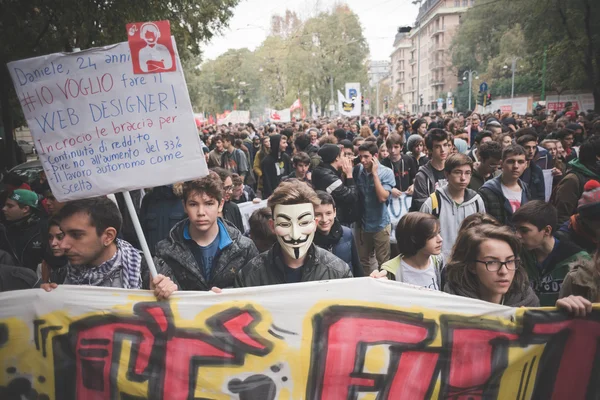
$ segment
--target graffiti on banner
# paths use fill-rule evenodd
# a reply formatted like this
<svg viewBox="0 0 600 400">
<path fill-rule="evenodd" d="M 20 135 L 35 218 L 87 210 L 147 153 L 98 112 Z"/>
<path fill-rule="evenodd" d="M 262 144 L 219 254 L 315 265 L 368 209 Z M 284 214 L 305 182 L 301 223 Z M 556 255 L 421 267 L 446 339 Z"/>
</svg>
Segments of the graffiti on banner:
<svg viewBox="0 0 600 400">
<path fill-rule="evenodd" d="M 61 201 L 85 198 L 123 191 L 157 186 L 197 178 L 208 173 L 197 132 L 195 121 L 175 43 L 171 37 L 177 70 L 172 72 L 137 75 L 133 74 L 132 59 L 127 42 L 73 53 L 58 53 L 9 63 L 8 67 L 39 156 L 54 195 Z"/>
<path fill-rule="evenodd" d="M 388 211 L 390 219 L 391 226 L 390 241 L 392 243 L 396 243 L 395 233 L 396 227 L 399 221 L 404 215 L 408 213 L 412 203 L 412 196 L 408 196 L 403 193 L 397 198 L 390 196 L 388 203 Z"/>
<path fill-rule="evenodd" d="M 257 203 L 251 201 L 238 204 L 241 213 L 244 226 L 245 234 L 246 234 L 250 231 L 249 223 L 249 219 L 252 214 L 255 210 L 263 208 L 267 206 L 267 198 Z"/>
<path fill-rule="evenodd" d="M 50 293 L 34 289 L 1 294 L 0 325 L 0 392 L 11 398 L 82 399 L 225 399 L 256 400 L 377 398 L 382 399 L 566 399 L 593 399 L 600 391 L 600 380 L 596 379 L 600 356 L 600 307 L 584 318 L 571 318 L 553 309 L 515 309 L 409 286 L 398 282 L 361 278 L 287 285 L 284 297 L 280 286 L 223 291 L 222 295 L 189 293 L 166 302 L 155 302 L 150 292 L 62 286 Z"/>
</svg>

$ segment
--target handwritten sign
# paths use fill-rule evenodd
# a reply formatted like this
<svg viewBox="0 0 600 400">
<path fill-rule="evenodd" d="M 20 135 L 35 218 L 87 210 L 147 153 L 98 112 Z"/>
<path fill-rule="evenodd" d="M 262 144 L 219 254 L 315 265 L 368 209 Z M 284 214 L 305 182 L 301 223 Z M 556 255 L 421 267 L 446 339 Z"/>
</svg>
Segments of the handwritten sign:
<svg viewBox="0 0 600 400">
<path fill-rule="evenodd" d="M 8 68 L 38 153 L 54 195 L 61 201 L 86 198 L 118 192 L 173 183 L 206 175 L 208 171 L 202 152 L 187 89 L 174 42 L 171 37 L 176 56 L 177 72 L 134 75 L 128 42 L 74 53 L 58 53 L 9 63 Z"/>
<path fill-rule="evenodd" d="M 0 391 L 5 399 L 99 400 L 110 399 L 227 399 L 248 400 L 415 399 L 596 399 L 599 392 L 600 307 L 584 318 L 574 318 L 553 309 L 512 308 L 409 286 L 395 281 L 358 278 L 323 282 L 314 282 L 243 289 L 226 289 L 221 293 L 186 293 L 158 303 L 150 292 L 69 286 L 62 286 L 50 293 L 35 289 L 0 294 Z"/>
<path fill-rule="evenodd" d="M 388 211 L 390 219 L 391 224 L 390 243 L 396 244 L 395 232 L 396 228 L 399 221 L 404 215 L 408 213 L 412 203 L 412 196 L 408 196 L 403 193 L 397 198 L 390 196 L 388 203 Z"/>
</svg>

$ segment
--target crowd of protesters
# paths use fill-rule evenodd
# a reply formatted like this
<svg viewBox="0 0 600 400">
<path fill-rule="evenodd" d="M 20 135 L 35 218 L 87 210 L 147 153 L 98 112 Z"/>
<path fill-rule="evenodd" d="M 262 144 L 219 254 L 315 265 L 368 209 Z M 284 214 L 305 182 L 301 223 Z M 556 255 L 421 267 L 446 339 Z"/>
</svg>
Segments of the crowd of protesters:
<svg viewBox="0 0 600 400">
<path fill-rule="evenodd" d="M 558 306 L 579 315 L 589 312 L 592 302 L 600 302 L 600 118 L 592 112 L 576 113 L 570 103 L 558 114 L 539 107 L 531 114 L 426 113 L 416 116 L 333 118 L 278 124 L 233 124 L 201 128 L 200 137 L 210 174 L 196 180 L 137 192 L 136 208 L 159 275 L 152 278 L 131 225 L 131 218 L 119 197 L 104 197 L 58 203 L 43 174 L 34 182 L 19 181 L 18 176 L 7 176 L 7 189 L 0 198 L 3 212 L 0 228 L 0 287 L 1 291 L 39 287 L 49 291 L 62 284 L 152 289 L 160 300 L 170 297 L 174 291 L 206 290 L 367 276 L 388 279 L 508 306 Z M 411 195 L 412 205 L 393 231 L 388 208 L 391 200 Z M 267 207 L 255 211 L 245 226 L 238 204 L 268 198 Z"/>
</svg>

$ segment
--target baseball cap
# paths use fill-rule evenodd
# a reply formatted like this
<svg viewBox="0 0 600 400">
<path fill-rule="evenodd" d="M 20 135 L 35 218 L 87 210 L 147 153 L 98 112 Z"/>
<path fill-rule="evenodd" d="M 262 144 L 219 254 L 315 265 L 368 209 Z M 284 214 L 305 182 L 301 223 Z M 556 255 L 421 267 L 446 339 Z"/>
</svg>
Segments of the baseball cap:
<svg viewBox="0 0 600 400">
<path fill-rule="evenodd" d="M 16 189 L 8 198 L 18 203 L 23 206 L 27 206 L 32 207 L 37 209 L 39 201 L 38 195 L 34 192 L 29 190 L 23 189 Z"/>
</svg>

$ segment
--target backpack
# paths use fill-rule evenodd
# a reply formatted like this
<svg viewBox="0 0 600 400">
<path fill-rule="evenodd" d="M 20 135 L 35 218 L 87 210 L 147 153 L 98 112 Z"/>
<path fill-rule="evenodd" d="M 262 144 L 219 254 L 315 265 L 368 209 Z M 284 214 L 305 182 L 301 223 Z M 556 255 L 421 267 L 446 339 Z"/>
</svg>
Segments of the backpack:
<svg viewBox="0 0 600 400">
<path fill-rule="evenodd" d="M 440 215 L 441 208 L 440 206 L 442 201 L 439 193 L 436 189 L 430 196 L 432 203 L 431 212 L 435 217 L 439 219 Z M 480 208 L 479 203 L 477 200 L 475 203 L 477 213 L 481 212 L 480 211 Z"/>
</svg>

